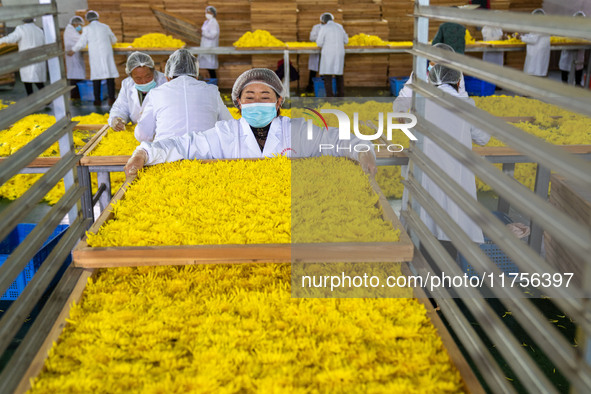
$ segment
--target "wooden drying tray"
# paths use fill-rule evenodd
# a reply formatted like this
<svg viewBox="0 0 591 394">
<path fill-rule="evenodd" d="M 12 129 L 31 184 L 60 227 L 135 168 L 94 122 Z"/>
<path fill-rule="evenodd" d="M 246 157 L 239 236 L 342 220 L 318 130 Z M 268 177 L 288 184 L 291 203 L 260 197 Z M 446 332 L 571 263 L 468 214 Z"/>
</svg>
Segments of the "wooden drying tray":
<svg viewBox="0 0 591 394">
<path fill-rule="evenodd" d="M 201 27 L 196 25 L 190 20 L 179 15 L 168 12 L 162 8 L 154 7 L 150 7 L 153 13 L 158 20 L 163 29 L 169 33 L 181 37 L 185 42 L 199 44 L 201 40 Z M 173 50 L 179 49 L 177 47 Z"/>
<path fill-rule="evenodd" d="M 104 134 L 105 134 L 109 127 L 108 125 L 76 125 L 73 129 L 80 130 L 99 130 L 77 153 L 79 155 L 85 155 L 94 144 L 101 139 Z M 30 162 L 26 167 L 29 168 L 46 168 L 51 167 L 58 163 L 61 158 L 62 157 L 57 156 L 53 157 L 39 157 Z M 0 157 L 0 163 L 7 159 L 5 157 Z"/>
<path fill-rule="evenodd" d="M 185 45 L 181 47 L 135 47 L 131 46 L 125 47 L 113 47 L 114 50 L 119 50 L 124 51 L 128 50 L 133 51 L 147 52 L 154 51 L 169 51 L 173 52 L 179 49 L 184 48 L 187 46 Z"/>
<path fill-rule="evenodd" d="M 288 263 L 293 261 L 310 262 L 401 262 L 413 260 L 413 244 L 375 181 L 371 179 L 373 190 L 378 194 L 384 220 L 391 222 L 394 228 L 400 230 L 400 242 L 364 242 L 342 243 L 280 244 L 245 244 L 133 247 L 90 247 L 85 236 L 72 253 L 74 266 L 86 268 L 106 268 L 128 266 L 182 265 L 201 264 L 236 263 Z M 114 217 L 112 210 L 106 209 L 88 231 L 96 234 L 103 224 Z M 112 203 L 124 200 L 125 191 L 134 178 L 128 178 L 112 199 Z M 203 162 L 211 162 L 216 160 L 203 160 Z"/>
<path fill-rule="evenodd" d="M 27 392 L 30 388 L 31 381 L 41 373 L 51 348 L 57 343 L 65 327 L 69 324 L 67 320 L 70 315 L 70 311 L 74 304 L 78 304 L 82 302 L 89 278 L 95 278 L 99 270 L 91 269 L 84 269 L 67 299 L 57 318 L 22 378 L 15 392 L 20 393 Z M 417 301 L 425 306 L 426 314 L 437 331 L 448 354 L 450 359 L 460 374 L 464 391 L 471 394 L 484 394 L 484 391 L 474 373 L 456 344 L 447 328 L 440 318 L 427 296 L 421 288 L 414 288 L 413 291 Z M 408 276 L 413 275 L 407 265 L 403 263 L 401 267 L 402 274 Z"/>
</svg>

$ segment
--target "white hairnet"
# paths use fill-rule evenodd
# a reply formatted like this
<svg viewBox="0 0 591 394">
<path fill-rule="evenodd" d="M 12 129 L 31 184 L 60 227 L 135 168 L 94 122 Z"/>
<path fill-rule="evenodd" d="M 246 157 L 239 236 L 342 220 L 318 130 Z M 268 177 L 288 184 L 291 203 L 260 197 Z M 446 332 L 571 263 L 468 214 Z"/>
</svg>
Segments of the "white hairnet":
<svg viewBox="0 0 591 394">
<path fill-rule="evenodd" d="M 89 10 L 86 14 L 85 17 L 87 21 L 99 20 L 99 13 L 93 10 Z"/>
<path fill-rule="evenodd" d="M 532 15 L 536 15 L 538 14 L 545 15 L 545 11 L 543 9 L 539 8 L 532 11 Z"/>
<path fill-rule="evenodd" d="M 449 51 L 454 52 L 456 51 L 450 45 L 443 43 L 438 43 L 432 46 L 439 49 L 440 49 Z"/>
<path fill-rule="evenodd" d="M 217 9 L 213 6 L 207 6 L 205 10 L 207 12 L 208 12 L 212 13 L 214 17 L 217 17 Z"/>
<path fill-rule="evenodd" d="M 24 18 L 22 21 L 25 23 L 32 23 L 36 20 L 33 18 Z"/>
<path fill-rule="evenodd" d="M 578 11 L 576 12 L 575 12 L 573 16 L 578 17 L 586 17 L 586 14 L 582 11 Z"/>
<path fill-rule="evenodd" d="M 166 64 L 165 69 L 165 76 L 171 79 L 175 77 L 185 75 L 190 76 L 197 77 L 199 70 L 199 65 L 198 61 L 188 50 L 184 49 L 178 49 L 170 56 Z"/>
<path fill-rule="evenodd" d="M 330 13 L 328 12 L 324 12 L 320 17 L 320 21 L 324 23 L 326 23 L 329 21 L 334 20 L 334 16 Z"/>
<path fill-rule="evenodd" d="M 442 64 L 436 64 L 429 72 L 428 76 L 430 83 L 437 86 L 439 85 L 446 84 L 455 85 L 461 80 L 462 74 L 460 71 L 453 69 L 447 67 Z"/>
<path fill-rule="evenodd" d="M 82 17 L 76 15 L 71 18 L 70 17 L 69 24 L 72 24 L 77 23 L 84 24 L 84 21 Z"/>
<path fill-rule="evenodd" d="M 274 71 L 264 68 L 254 68 L 242 73 L 236 80 L 232 89 L 232 99 L 235 105 L 239 103 L 237 101 L 245 87 L 253 83 L 262 83 L 273 89 L 279 97 L 284 97 L 283 86 L 281 81 Z"/>
<path fill-rule="evenodd" d="M 127 59 L 125 71 L 129 76 L 133 70 L 138 67 L 142 67 L 144 66 L 149 68 L 153 70 L 154 68 L 154 62 L 152 58 L 148 55 L 144 53 L 136 51 L 129 55 L 128 59 Z"/>
</svg>

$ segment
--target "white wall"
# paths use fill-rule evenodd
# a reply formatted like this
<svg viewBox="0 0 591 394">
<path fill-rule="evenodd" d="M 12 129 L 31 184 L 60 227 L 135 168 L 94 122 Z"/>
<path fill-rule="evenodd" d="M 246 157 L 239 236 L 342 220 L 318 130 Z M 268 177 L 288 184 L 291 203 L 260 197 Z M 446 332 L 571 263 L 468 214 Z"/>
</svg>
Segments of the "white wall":
<svg viewBox="0 0 591 394">
<path fill-rule="evenodd" d="M 57 0 L 58 10 L 58 15 L 59 23 L 61 28 L 65 28 L 70 18 L 75 15 L 75 11 L 79 9 L 87 9 L 87 0 Z M 40 2 L 32 0 L 2 0 L 1 2 L 3 6 L 13 5 L 34 4 Z M 6 24 L 8 26 L 14 27 L 22 22 L 17 21 L 13 21 Z M 38 25 L 41 26 L 40 21 L 38 21 Z"/>
</svg>

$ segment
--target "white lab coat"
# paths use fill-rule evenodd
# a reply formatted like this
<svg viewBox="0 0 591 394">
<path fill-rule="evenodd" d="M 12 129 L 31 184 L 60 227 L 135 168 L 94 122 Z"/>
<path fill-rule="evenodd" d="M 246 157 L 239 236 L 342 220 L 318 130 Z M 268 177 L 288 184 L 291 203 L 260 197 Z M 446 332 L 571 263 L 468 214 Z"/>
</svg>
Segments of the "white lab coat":
<svg viewBox="0 0 591 394">
<path fill-rule="evenodd" d="M 25 23 L 25 24 L 17 26 L 13 32 L 4 37 L 0 38 L 0 44 L 5 43 L 18 43 L 18 52 L 41 46 L 45 44 L 45 39 L 43 31 L 33 23 Z M 46 62 L 39 62 L 19 69 L 22 82 L 34 83 L 45 82 L 47 78 L 47 67 Z"/>
<path fill-rule="evenodd" d="M 141 112 L 141 105 L 139 99 L 138 91 L 135 87 L 135 83 L 131 76 L 122 81 L 121 88 L 117 99 L 111 108 L 109 115 L 108 124 L 113 128 L 116 118 L 121 118 L 127 124 L 130 120 L 133 124 L 137 123 Z M 159 86 L 167 82 L 167 80 L 163 73 L 155 70 L 154 73 L 154 79 L 158 87 Z M 147 94 L 144 99 L 147 97 Z"/>
<path fill-rule="evenodd" d="M 524 72 L 527 74 L 537 76 L 547 76 L 550 57 L 550 36 L 530 33 L 522 36 L 521 40 L 527 44 L 526 51 L 526 57 L 524 67 Z"/>
<path fill-rule="evenodd" d="M 86 79 L 85 68 L 85 61 L 81 52 L 77 52 L 71 56 L 66 55 L 66 60 L 67 78 L 74 80 L 82 80 Z M 70 24 L 68 24 L 65 29 L 64 34 L 64 46 L 66 51 L 71 51 L 82 35 Z"/>
<path fill-rule="evenodd" d="M 409 86 L 413 80 L 414 74 L 412 71 L 408 80 L 403 87 L 399 92 L 399 94 L 396 98 L 393 103 L 393 108 L 394 112 L 409 112 L 411 107 L 412 95 L 412 90 Z M 459 91 L 458 93 L 462 96 L 467 95 L 465 88 L 465 81 L 462 73 L 459 87 Z"/>
<path fill-rule="evenodd" d="M 142 142 L 138 149 L 144 149 L 148 154 L 147 165 L 151 165 L 186 159 L 223 159 L 272 157 L 278 155 L 290 157 L 317 157 L 324 155 L 347 157 L 357 160 L 358 154 L 353 147 L 365 145 L 357 151 L 365 150 L 375 155 L 373 144 L 369 141 L 363 141 L 352 135 L 350 140 L 339 139 L 338 128 L 321 129 L 313 124 L 312 140 L 308 140 L 307 121 L 300 118 L 292 119 L 280 116 L 272 121 L 264 147 L 262 152 L 249 124 L 243 118 L 217 122 L 213 129 L 202 132 L 186 134 L 182 136 L 169 138 L 152 143 Z M 321 143 L 323 147 L 321 152 Z"/>
<path fill-rule="evenodd" d="M 333 21 L 330 21 L 321 28 L 316 41 L 317 45 L 321 48 L 321 55 L 319 67 L 319 75 L 343 75 L 345 56 L 345 46 L 348 42 L 348 36 L 341 24 L 338 24 Z"/>
<path fill-rule="evenodd" d="M 488 26 L 484 26 L 482 29 L 483 41 L 494 41 L 501 40 L 503 36 L 503 32 L 501 28 L 494 27 Z M 503 66 L 504 61 L 504 52 L 483 52 L 483 60 L 489 62 Z"/>
<path fill-rule="evenodd" d="M 139 120 L 134 132 L 137 141 L 156 141 L 174 136 L 180 136 L 193 131 L 204 131 L 213 127 L 217 121 L 234 119 L 222 100 L 217 86 L 208 84 L 188 76 L 180 76 L 151 90 L 144 100 Z"/>
<path fill-rule="evenodd" d="M 84 48 L 88 45 L 88 50 L 91 76 L 90 77 L 91 80 L 100 80 L 119 77 L 113 54 L 112 44 L 116 43 L 117 39 L 111 30 L 109 26 L 98 21 L 91 21 L 89 25 L 85 26 L 79 41 L 74 46 L 72 50 L 77 52 Z"/>
<path fill-rule="evenodd" d="M 570 72 L 573 61 L 575 62 L 575 70 L 582 70 L 584 66 L 585 52 L 584 48 L 579 50 L 562 50 L 559 62 L 559 70 L 566 71 Z"/>
<path fill-rule="evenodd" d="M 320 54 L 318 53 L 314 53 L 316 54 L 309 54 L 308 68 L 310 71 L 314 71 L 318 72 L 319 68 Z M 314 25 L 310 33 L 309 37 L 310 41 L 315 42 L 317 39 L 322 26 L 324 26 L 320 23 L 315 25 Z"/>
<path fill-rule="evenodd" d="M 472 148 L 472 141 L 480 145 L 484 145 L 489 141 L 490 137 L 487 133 L 474 127 L 452 112 L 441 107 L 429 99 L 425 103 L 425 118 L 430 122 L 436 125 L 457 142 L 467 147 Z M 423 152 L 447 174 L 457 181 L 461 187 L 475 199 L 477 199 L 475 179 L 473 172 L 451 156 L 426 136 L 424 139 Z M 421 184 L 432 197 L 466 233 L 473 242 L 484 243 L 482 229 L 464 213 L 461 208 L 438 187 L 424 172 L 422 175 Z M 421 207 L 419 213 L 421 219 L 438 240 L 450 240 L 441 229 L 435 223 L 428 213 Z M 465 94 L 460 94 L 448 85 L 442 85 L 438 88 L 453 96 L 461 98 L 474 105 L 474 101 Z M 404 192 L 403 201 L 407 201 L 408 197 L 406 189 Z"/>
<path fill-rule="evenodd" d="M 211 48 L 219 46 L 219 41 L 220 29 L 219 24 L 215 17 L 204 22 L 201 29 L 202 31 L 201 43 L 200 47 L 205 48 Z M 219 65 L 217 55 L 207 54 L 202 54 L 198 56 L 199 64 L 200 69 L 217 69 Z"/>
</svg>

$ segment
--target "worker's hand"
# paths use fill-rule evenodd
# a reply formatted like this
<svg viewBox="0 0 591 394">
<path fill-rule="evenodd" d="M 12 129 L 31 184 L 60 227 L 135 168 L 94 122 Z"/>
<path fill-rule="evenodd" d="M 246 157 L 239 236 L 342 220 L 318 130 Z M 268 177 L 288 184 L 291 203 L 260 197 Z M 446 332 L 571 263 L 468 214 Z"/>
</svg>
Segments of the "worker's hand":
<svg viewBox="0 0 591 394">
<path fill-rule="evenodd" d="M 372 153 L 368 152 L 360 152 L 358 155 L 358 159 L 363 171 L 369 174 L 374 178 L 377 173 L 377 167 L 375 159 Z"/>
<path fill-rule="evenodd" d="M 122 118 L 117 117 L 116 119 L 115 117 L 113 124 L 112 129 L 116 131 L 121 131 L 125 130 L 125 123 Z"/>
<path fill-rule="evenodd" d="M 147 152 L 142 149 L 137 149 L 125 165 L 124 170 L 127 177 L 133 176 L 137 174 L 138 170 L 140 170 L 145 164 L 148 158 Z"/>
<path fill-rule="evenodd" d="M 74 51 L 70 50 L 66 52 L 68 56 L 72 56 L 76 53 Z"/>
</svg>

